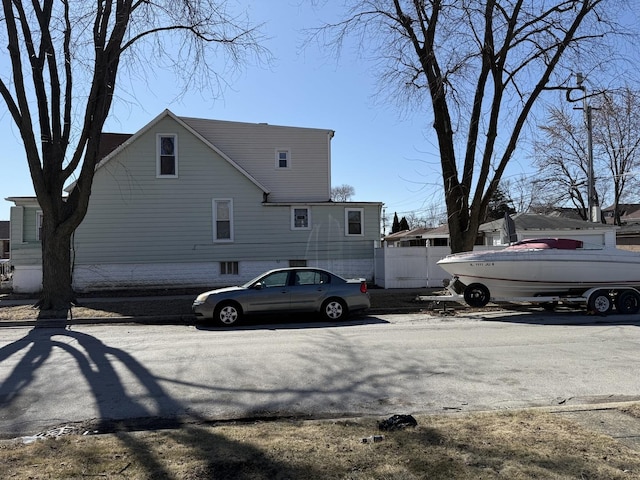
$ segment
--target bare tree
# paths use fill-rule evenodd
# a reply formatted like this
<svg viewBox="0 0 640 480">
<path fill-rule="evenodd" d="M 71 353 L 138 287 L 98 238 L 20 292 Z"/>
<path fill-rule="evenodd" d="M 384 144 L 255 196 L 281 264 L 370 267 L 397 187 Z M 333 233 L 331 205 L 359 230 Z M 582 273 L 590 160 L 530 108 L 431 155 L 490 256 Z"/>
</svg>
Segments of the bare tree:
<svg viewBox="0 0 640 480">
<path fill-rule="evenodd" d="M 355 190 L 353 186 L 344 184 L 338 186 L 331 189 L 331 200 L 335 202 L 346 202 L 350 200 L 353 195 L 355 195 Z"/>
<path fill-rule="evenodd" d="M 547 89 L 565 85 L 571 78 L 567 62 L 571 54 L 580 51 L 583 60 L 589 56 L 589 47 L 602 42 L 604 35 L 615 30 L 607 17 L 619 3 L 608 0 L 559 0 L 548 2 L 535 2 L 520 0 L 499 0 L 446 2 L 442 0 L 354 0 L 343 21 L 317 29 L 317 36 L 330 32 L 331 44 L 340 50 L 348 36 L 356 36 L 361 47 L 378 60 L 381 82 L 399 87 L 393 96 L 400 103 L 422 106 L 423 92 L 427 93 L 440 155 L 443 187 L 446 201 L 452 252 L 472 249 L 481 220 L 485 217 L 489 203 L 515 150 L 527 120 L 542 93 Z"/>
<path fill-rule="evenodd" d="M 219 80 L 213 60 L 222 56 L 231 60 L 230 64 L 239 65 L 251 54 L 262 54 L 258 31 L 242 17 L 231 15 L 223 0 L 161 0 L 154 2 L 130 0 L 23 2 L 19 0 L 3 0 L 3 17 L 0 21 L 0 37 L 7 42 L 10 69 L 0 71 L 0 93 L 20 133 L 36 195 L 43 213 L 42 242 L 43 291 L 39 303 L 40 308 L 57 310 L 64 314 L 75 297 L 72 286 L 71 236 L 86 215 L 100 144 L 100 135 L 114 98 L 121 61 L 138 49 L 138 67 L 153 64 L 170 67 L 181 73 L 187 84 L 203 78 Z M 67 197 L 63 196 L 63 188 L 72 175 L 76 176 L 75 186 Z M 135 63 L 135 54 L 126 58 Z"/>
<path fill-rule="evenodd" d="M 588 169 L 587 134 L 584 121 L 576 120 L 576 115 L 565 101 L 561 100 L 557 106 L 553 106 L 549 110 L 547 122 L 539 127 L 543 135 L 536 141 L 534 157 L 538 171 L 535 182 L 538 193 L 538 199 L 545 199 L 544 203 L 556 206 L 561 206 L 569 203 L 574 206 L 584 220 L 588 220 L 588 198 L 587 185 Z"/>
<path fill-rule="evenodd" d="M 537 181 L 525 175 L 521 175 L 514 178 L 504 179 L 501 183 L 502 186 L 512 200 L 513 206 L 516 213 L 524 213 L 528 212 L 538 199 L 538 192 Z"/>
<path fill-rule="evenodd" d="M 607 169 L 609 173 L 609 180 L 605 176 L 602 180 L 612 182 L 613 192 L 614 223 L 619 226 L 621 223 L 619 206 L 624 196 L 628 193 L 630 182 L 636 179 L 638 175 L 637 169 L 640 165 L 640 119 L 637 114 L 640 109 L 640 92 L 627 87 L 618 92 L 603 94 L 596 111 L 593 132 L 595 148 L 605 160 Z"/>
<path fill-rule="evenodd" d="M 640 167 L 640 120 L 636 117 L 640 106 L 640 92 L 626 87 L 618 92 L 605 92 L 593 98 L 593 143 L 596 198 L 614 203 L 614 224 L 620 225 L 619 203 L 631 192 L 636 174 L 635 170 Z M 562 205 L 569 201 L 587 220 L 587 193 L 588 160 L 586 127 L 582 114 L 576 114 L 561 103 L 549 109 L 548 120 L 540 128 L 544 135 L 536 144 L 536 154 L 535 159 L 538 170 L 536 183 L 538 187 L 539 197 L 547 199 L 547 203 Z"/>
</svg>

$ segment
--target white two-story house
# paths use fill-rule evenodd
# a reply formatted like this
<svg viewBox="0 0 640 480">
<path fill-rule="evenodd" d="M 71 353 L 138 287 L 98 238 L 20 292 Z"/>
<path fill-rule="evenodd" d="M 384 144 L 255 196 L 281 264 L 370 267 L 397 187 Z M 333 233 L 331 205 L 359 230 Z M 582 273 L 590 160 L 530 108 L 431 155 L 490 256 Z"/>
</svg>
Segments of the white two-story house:
<svg viewBox="0 0 640 480">
<path fill-rule="evenodd" d="M 322 267 L 346 277 L 374 278 L 374 248 L 379 246 L 382 202 L 334 202 L 330 201 L 331 181 L 331 142 L 334 132 L 328 129 L 302 128 L 179 117 L 166 110 L 132 136 L 117 137 L 123 142 L 103 158 L 96 169 L 87 215 L 75 233 L 72 248 L 74 288 L 78 291 L 105 289 L 191 287 L 231 285 L 246 281 L 268 269 L 302 265 Z M 41 289 L 41 248 L 38 231 L 42 216 L 35 197 L 11 197 L 11 252 L 14 292 L 33 292 Z"/>
</svg>

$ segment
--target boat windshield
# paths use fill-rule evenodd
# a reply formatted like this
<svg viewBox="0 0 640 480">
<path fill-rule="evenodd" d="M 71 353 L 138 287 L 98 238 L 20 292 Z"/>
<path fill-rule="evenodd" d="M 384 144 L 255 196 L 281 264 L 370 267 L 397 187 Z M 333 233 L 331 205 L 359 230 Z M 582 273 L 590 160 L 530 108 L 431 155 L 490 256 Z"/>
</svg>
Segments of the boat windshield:
<svg viewBox="0 0 640 480">
<path fill-rule="evenodd" d="M 583 242 L 579 240 L 560 238 L 542 238 L 538 239 L 529 239 L 517 242 L 506 248 L 510 250 L 533 249 L 551 249 L 574 250 L 583 248 Z"/>
</svg>

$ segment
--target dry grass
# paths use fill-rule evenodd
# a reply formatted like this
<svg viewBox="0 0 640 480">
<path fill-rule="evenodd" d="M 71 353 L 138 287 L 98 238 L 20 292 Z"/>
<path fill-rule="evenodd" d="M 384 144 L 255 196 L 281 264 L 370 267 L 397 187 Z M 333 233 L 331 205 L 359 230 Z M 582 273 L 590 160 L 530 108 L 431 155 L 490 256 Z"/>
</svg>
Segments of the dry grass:
<svg viewBox="0 0 640 480">
<path fill-rule="evenodd" d="M 29 444 L 3 444 L 0 448 L 1 477 L 21 479 L 37 478 L 222 479 L 396 479 L 400 480 L 429 479 L 604 479 L 608 480 L 640 478 L 640 453 L 629 449 L 609 437 L 591 432 L 552 414 L 534 411 L 446 416 L 416 416 L 418 427 L 400 431 L 378 432 L 375 419 L 290 422 L 263 422 L 252 424 L 230 424 L 214 426 L 186 425 L 178 429 L 149 432 L 126 432 L 92 436 L 70 435 Z M 362 443 L 361 438 L 384 432 L 384 440 L 374 443 Z"/>
<path fill-rule="evenodd" d="M 624 412 L 632 416 L 640 419 L 640 403 L 635 403 L 620 409 Z"/>
</svg>

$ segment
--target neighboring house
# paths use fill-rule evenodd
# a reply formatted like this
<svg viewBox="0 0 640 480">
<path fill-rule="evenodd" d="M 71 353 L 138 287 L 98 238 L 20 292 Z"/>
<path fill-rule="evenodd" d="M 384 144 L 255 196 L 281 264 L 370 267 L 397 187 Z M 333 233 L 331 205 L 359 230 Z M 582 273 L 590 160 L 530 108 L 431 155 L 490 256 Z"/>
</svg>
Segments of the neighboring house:
<svg viewBox="0 0 640 480">
<path fill-rule="evenodd" d="M 179 117 L 166 110 L 134 135 L 111 139 L 117 144 L 97 166 L 87 215 L 75 233 L 72 246 L 74 288 L 79 291 L 125 288 L 222 286 L 242 283 L 268 269 L 302 265 L 322 267 L 346 277 L 374 278 L 374 248 L 380 245 L 379 236 L 382 202 L 330 202 L 330 191 L 332 130 L 277 126 Z M 12 242 L 14 291 L 35 291 L 41 289 L 41 248 L 38 230 L 43 216 L 34 197 L 11 197 Z"/>
<path fill-rule="evenodd" d="M 383 246 L 388 247 L 403 247 L 422 246 L 426 246 L 426 241 L 422 235 L 426 233 L 431 229 L 421 227 L 389 234 L 383 238 Z"/>
<path fill-rule="evenodd" d="M 0 259 L 10 259 L 10 221 L 0 221 Z"/>
<path fill-rule="evenodd" d="M 620 219 L 622 224 L 617 231 L 617 245 L 621 248 L 637 251 L 640 251 L 640 204 L 620 204 L 618 207 L 620 214 Z M 607 223 L 614 223 L 614 207 L 611 206 L 602 210 L 605 219 Z"/>
<path fill-rule="evenodd" d="M 529 214 L 545 215 L 545 216 L 569 218 L 572 219 L 582 221 L 586 218 L 586 213 L 584 210 L 577 207 L 559 207 L 544 205 L 534 205 L 529 208 L 528 213 Z"/>
<path fill-rule="evenodd" d="M 623 249 L 636 251 L 640 251 L 640 223 L 631 223 L 620 226 L 618 230 L 616 235 L 617 239 L 617 246 Z"/>
<path fill-rule="evenodd" d="M 421 234 L 426 241 L 426 247 L 382 248 L 376 249 L 376 267 L 375 274 L 376 284 L 384 288 L 407 288 L 438 287 L 442 285 L 442 281 L 448 278 L 448 274 L 436 263 L 451 252 L 447 242 L 449 234 L 447 224 Z M 604 245 L 616 245 L 616 227 L 608 225 L 561 217 L 556 215 L 517 214 L 512 216 L 517 240 L 545 237 L 560 238 L 575 238 L 591 244 Z M 508 245 L 506 219 L 501 219 L 480 225 L 475 249 L 496 249 Z"/>
<path fill-rule="evenodd" d="M 511 215 L 515 228 L 517 240 L 546 237 L 551 238 L 572 238 L 581 240 L 587 243 L 599 245 L 616 245 L 616 228 L 608 225 L 554 215 L 522 214 Z M 483 245 L 504 245 L 510 243 L 504 239 L 506 235 L 505 219 L 502 219 L 480 225 L 479 232 L 484 238 Z"/>
<path fill-rule="evenodd" d="M 619 204 L 618 209 L 620 217 L 620 220 L 623 225 L 628 224 L 636 224 L 640 223 L 640 204 Z M 601 209 L 603 216 L 608 224 L 613 224 L 615 220 L 615 215 L 614 206 Z"/>
</svg>

